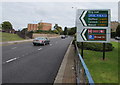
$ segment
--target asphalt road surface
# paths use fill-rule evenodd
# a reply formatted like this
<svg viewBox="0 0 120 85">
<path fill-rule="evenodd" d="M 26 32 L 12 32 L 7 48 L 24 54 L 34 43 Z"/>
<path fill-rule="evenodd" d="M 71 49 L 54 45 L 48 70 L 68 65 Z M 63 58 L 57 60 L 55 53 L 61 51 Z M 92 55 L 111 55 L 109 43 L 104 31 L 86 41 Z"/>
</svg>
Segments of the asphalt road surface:
<svg viewBox="0 0 120 85">
<path fill-rule="evenodd" d="M 17 44 L 7 46 L 3 46 L 2 49 L 2 82 L 5 83 L 53 83 L 58 71 L 64 56 L 66 52 L 69 45 L 73 38 L 71 37 L 69 37 L 65 39 L 57 38 L 50 39 L 50 43 L 49 45 L 41 46 L 33 46 L 32 42 L 28 42 Z"/>
<path fill-rule="evenodd" d="M 120 42 L 120 40 L 117 40 L 113 38 L 111 38 L 111 41 L 118 42 Z"/>
</svg>

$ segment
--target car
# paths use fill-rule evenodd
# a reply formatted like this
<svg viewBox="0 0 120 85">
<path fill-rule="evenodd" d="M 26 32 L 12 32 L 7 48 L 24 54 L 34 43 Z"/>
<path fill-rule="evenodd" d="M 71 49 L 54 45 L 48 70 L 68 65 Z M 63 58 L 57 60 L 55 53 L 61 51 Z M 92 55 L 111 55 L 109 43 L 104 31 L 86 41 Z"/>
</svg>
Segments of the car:
<svg viewBox="0 0 120 85">
<path fill-rule="evenodd" d="M 34 47 L 36 45 L 45 45 L 50 43 L 50 40 L 48 38 L 44 37 L 38 37 L 33 40 L 33 43 Z"/>
<path fill-rule="evenodd" d="M 61 35 L 61 38 L 64 39 L 67 37 L 65 35 Z"/>
<path fill-rule="evenodd" d="M 115 37 L 116 40 L 120 40 L 120 37 Z"/>
</svg>

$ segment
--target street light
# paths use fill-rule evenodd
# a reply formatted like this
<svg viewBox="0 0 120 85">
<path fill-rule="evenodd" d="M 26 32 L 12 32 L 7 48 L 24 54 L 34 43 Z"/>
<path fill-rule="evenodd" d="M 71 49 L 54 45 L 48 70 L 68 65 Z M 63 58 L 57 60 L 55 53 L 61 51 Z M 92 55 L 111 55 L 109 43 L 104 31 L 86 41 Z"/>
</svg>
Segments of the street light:
<svg viewBox="0 0 120 85">
<path fill-rule="evenodd" d="M 75 14 L 76 12 L 76 16 L 75 17 L 77 16 L 77 7 L 73 7 L 71 8 L 76 10 Z M 77 25 L 77 19 L 75 18 L 75 28 Z"/>
</svg>

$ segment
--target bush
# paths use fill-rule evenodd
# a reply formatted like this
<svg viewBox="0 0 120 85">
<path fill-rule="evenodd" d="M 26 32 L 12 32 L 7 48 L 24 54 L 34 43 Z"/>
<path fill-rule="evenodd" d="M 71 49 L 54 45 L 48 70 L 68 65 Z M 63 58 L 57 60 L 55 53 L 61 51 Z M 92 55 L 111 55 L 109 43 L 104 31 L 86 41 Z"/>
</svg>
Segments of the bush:
<svg viewBox="0 0 120 85">
<path fill-rule="evenodd" d="M 51 30 L 48 31 L 44 30 L 37 30 L 33 33 L 38 33 L 51 34 L 57 34 L 57 33 Z"/>
<path fill-rule="evenodd" d="M 88 42 L 84 42 L 83 45 L 84 45 L 84 49 L 88 50 L 99 51 L 103 51 L 103 43 L 96 43 Z M 105 51 L 112 51 L 114 47 L 113 47 L 111 43 L 106 43 L 105 46 Z M 81 42 L 77 42 L 78 48 L 81 48 L 82 47 Z M 74 39 L 72 43 L 73 44 L 75 45 L 76 39 L 76 35 L 74 35 Z"/>
<path fill-rule="evenodd" d="M 115 38 L 116 36 L 116 32 L 111 32 L 111 38 Z"/>
<path fill-rule="evenodd" d="M 120 37 L 120 22 L 116 30 L 116 36 Z"/>
<path fill-rule="evenodd" d="M 94 43 L 84 42 L 83 45 L 84 45 L 84 49 L 88 50 L 99 51 L 103 51 L 103 43 Z M 105 46 L 105 51 L 112 51 L 114 47 L 113 47 L 111 43 L 106 43 Z M 82 47 L 81 43 L 78 42 L 77 44 L 79 49 L 80 48 Z"/>
<path fill-rule="evenodd" d="M 59 34 L 59 31 L 57 30 L 53 30 L 53 33 Z"/>
</svg>

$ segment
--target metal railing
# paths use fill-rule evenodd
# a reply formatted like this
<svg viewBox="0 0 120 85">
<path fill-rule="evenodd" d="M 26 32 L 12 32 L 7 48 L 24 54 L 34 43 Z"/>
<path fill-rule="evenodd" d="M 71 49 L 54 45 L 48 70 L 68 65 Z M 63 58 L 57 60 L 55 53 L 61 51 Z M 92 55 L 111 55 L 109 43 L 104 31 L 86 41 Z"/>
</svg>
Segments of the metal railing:
<svg viewBox="0 0 120 85">
<path fill-rule="evenodd" d="M 75 47 L 77 55 L 76 60 L 75 58 L 76 66 L 76 71 L 77 81 L 77 85 L 83 84 L 84 85 L 95 85 L 90 73 L 82 57 L 79 52 L 79 50 L 77 44 L 78 43 L 75 43 Z"/>
</svg>

